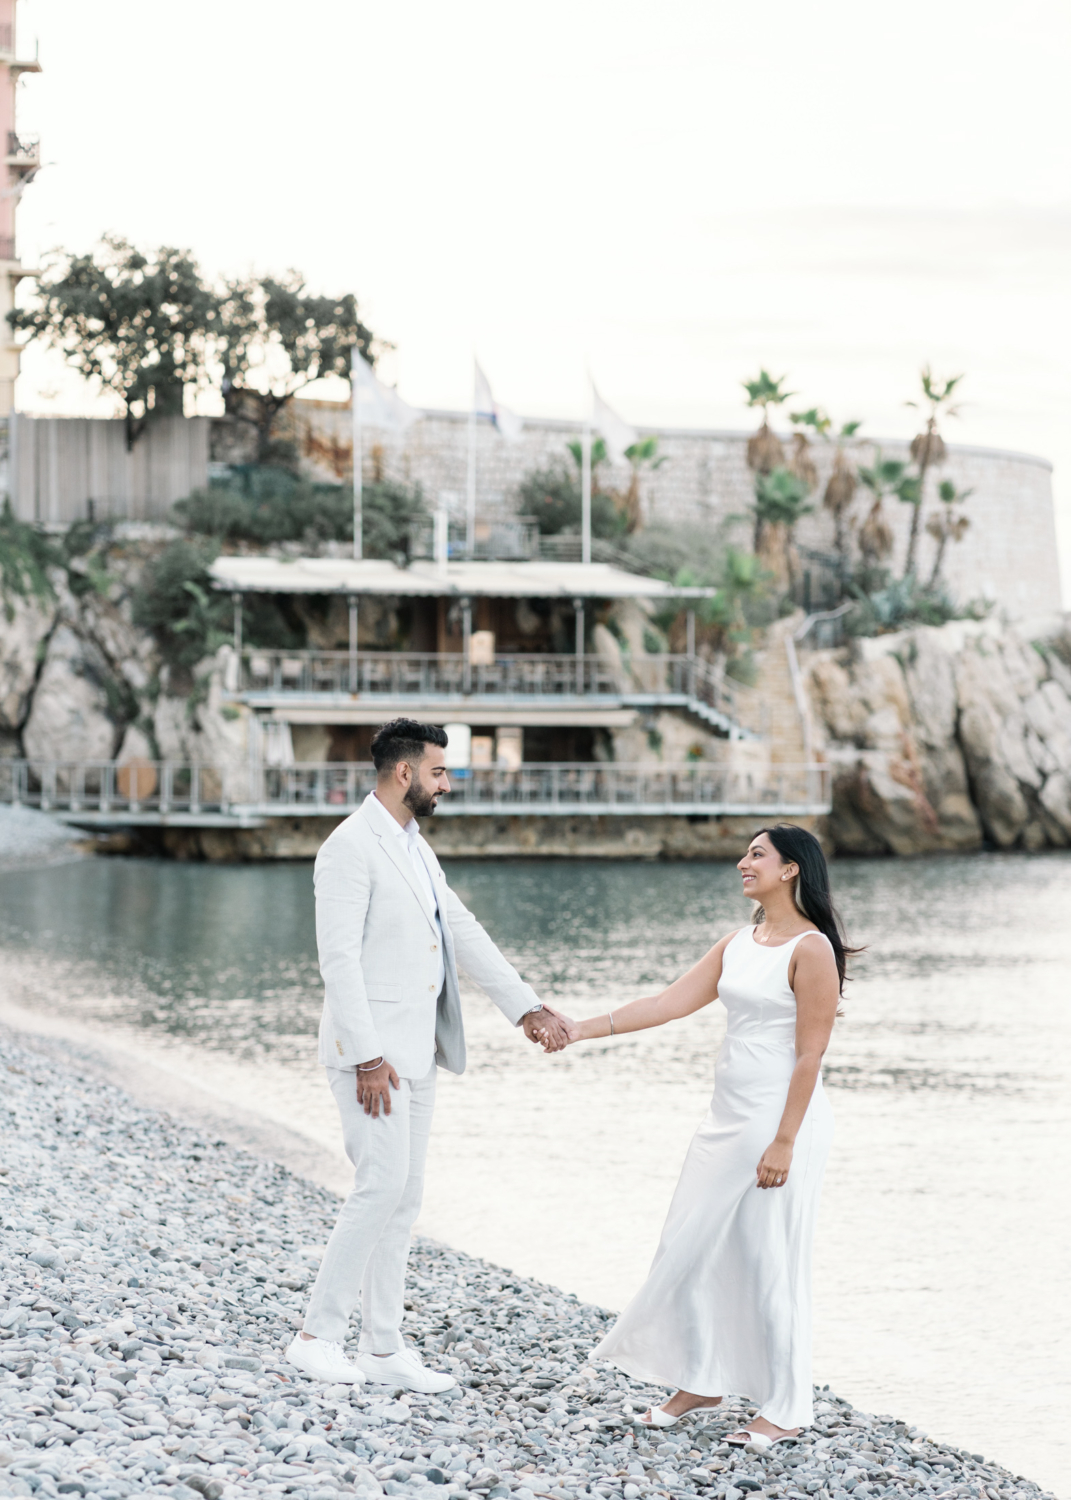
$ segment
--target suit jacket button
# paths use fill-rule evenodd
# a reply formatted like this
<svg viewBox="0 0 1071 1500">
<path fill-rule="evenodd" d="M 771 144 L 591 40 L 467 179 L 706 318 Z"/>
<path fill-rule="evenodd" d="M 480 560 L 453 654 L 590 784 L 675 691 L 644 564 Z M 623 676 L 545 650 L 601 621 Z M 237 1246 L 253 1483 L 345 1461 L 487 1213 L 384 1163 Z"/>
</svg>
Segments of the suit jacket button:
<svg viewBox="0 0 1071 1500">
<path fill-rule="evenodd" d="M 430 985 L 429 986 L 429 992 L 434 992 L 435 988 L 434 984 Z"/>
<path fill-rule="evenodd" d="M 437 945 L 433 944 L 430 951 L 435 952 L 437 951 Z"/>
</svg>

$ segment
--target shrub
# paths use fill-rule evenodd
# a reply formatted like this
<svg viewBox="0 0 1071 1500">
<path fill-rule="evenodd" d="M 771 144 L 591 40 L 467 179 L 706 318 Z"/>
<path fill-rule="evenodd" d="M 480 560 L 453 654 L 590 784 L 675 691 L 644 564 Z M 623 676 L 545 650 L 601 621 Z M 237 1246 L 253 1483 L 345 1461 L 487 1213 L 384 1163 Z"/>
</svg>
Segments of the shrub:
<svg viewBox="0 0 1071 1500">
<path fill-rule="evenodd" d="M 182 540 L 171 543 L 146 569 L 141 584 L 133 593 L 133 622 L 154 635 L 164 660 L 173 667 L 189 669 L 229 639 L 232 607 L 228 597 L 213 590 L 209 567 L 218 549 L 203 543 Z"/>
<path fill-rule="evenodd" d="M 12 616 L 12 595 L 25 599 L 33 597 L 42 602 L 52 598 L 54 593 L 49 577 L 49 568 L 63 563 L 63 555 L 51 538 L 37 527 L 21 521 L 14 516 L 9 501 L 5 499 L 0 516 L 0 592 L 2 596 L 4 612 L 9 620 Z"/>
<path fill-rule="evenodd" d="M 353 495 L 349 487 L 311 483 L 282 468 L 250 465 L 234 469 L 231 479 L 197 492 L 176 504 L 175 511 L 188 532 L 224 540 L 242 540 L 264 545 L 296 540 L 312 547 L 324 541 L 353 541 Z M 378 482 L 362 488 L 362 550 L 365 557 L 389 558 L 407 555 L 411 526 L 428 515 L 420 492 L 392 482 Z"/>
<path fill-rule="evenodd" d="M 582 524 L 582 499 L 580 477 L 562 461 L 543 469 L 530 472 L 518 486 L 519 513 L 534 518 L 542 534 L 580 533 Z M 625 536 L 626 520 L 609 494 L 593 489 L 591 501 L 591 527 L 593 536 L 605 540 L 614 540 Z"/>
</svg>

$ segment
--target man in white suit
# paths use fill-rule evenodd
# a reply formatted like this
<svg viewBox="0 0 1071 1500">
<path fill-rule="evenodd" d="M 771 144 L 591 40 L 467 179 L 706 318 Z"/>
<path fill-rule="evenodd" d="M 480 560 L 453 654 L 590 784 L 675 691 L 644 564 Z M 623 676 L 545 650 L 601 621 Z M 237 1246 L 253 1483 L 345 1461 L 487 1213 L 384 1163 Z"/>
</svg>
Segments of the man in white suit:
<svg viewBox="0 0 1071 1500">
<path fill-rule="evenodd" d="M 543 1006 L 448 885 L 433 851 L 419 833 L 417 817 L 433 814 L 439 796 L 450 791 L 443 754 L 448 739 L 441 728 L 401 718 L 379 729 L 371 744 L 378 784 L 359 809 L 335 829 L 318 852 L 314 877 L 318 950 L 325 991 L 318 1049 L 341 1115 L 345 1149 L 355 1168 L 354 1187 L 341 1210 L 313 1287 L 303 1328 L 286 1351 L 289 1362 L 314 1379 L 355 1384 L 366 1380 L 425 1392 L 442 1391 L 455 1383 L 450 1375 L 427 1369 L 401 1336 L 410 1230 L 419 1212 L 438 1065 L 459 1074 L 466 1064 L 457 970 L 459 965 L 529 1037 L 552 1052 L 566 1045 L 566 1033 L 556 1012 Z M 360 1300 L 363 1325 L 356 1363 L 343 1352 L 349 1318 Z"/>
</svg>

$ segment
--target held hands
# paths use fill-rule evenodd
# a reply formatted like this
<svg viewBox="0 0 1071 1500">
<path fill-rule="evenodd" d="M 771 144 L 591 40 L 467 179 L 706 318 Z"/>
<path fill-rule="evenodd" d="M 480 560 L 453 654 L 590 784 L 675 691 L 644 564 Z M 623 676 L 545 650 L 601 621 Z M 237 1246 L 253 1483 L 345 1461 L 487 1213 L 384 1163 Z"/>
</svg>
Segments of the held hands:
<svg viewBox="0 0 1071 1500">
<path fill-rule="evenodd" d="M 568 1033 L 568 1029 L 573 1023 L 545 1003 L 541 1010 L 528 1014 L 523 1018 L 522 1025 L 526 1036 L 534 1043 L 542 1043 L 545 1052 L 550 1053 L 563 1050 L 572 1038 Z"/>
<path fill-rule="evenodd" d="M 757 1186 L 761 1188 L 782 1187 L 788 1179 L 793 1153 L 793 1145 L 776 1139 L 764 1152 L 757 1167 Z"/>
</svg>

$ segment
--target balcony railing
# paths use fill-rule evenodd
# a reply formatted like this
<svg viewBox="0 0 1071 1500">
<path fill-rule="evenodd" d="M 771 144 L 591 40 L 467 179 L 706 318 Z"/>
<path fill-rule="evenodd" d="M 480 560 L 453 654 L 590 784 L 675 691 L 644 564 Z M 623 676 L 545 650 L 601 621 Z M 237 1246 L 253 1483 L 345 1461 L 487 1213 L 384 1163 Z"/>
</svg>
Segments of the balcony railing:
<svg viewBox="0 0 1071 1500">
<path fill-rule="evenodd" d="M 686 655 L 656 655 L 628 658 L 621 667 L 601 656 L 544 654 L 499 656 L 489 665 L 469 663 L 461 654 L 319 651 L 286 652 L 251 649 L 243 651 L 235 690 L 251 695 L 327 694 L 392 699 L 427 699 L 492 698 L 530 702 L 534 698 L 582 698 L 596 700 L 674 697 L 695 700 L 754 733 L 764 733 L 764 705 L 759 695 L 719 673 L 703 658 Z"/>
<path fill-rule="evenodd" d="M 144 761 L 140 763 L 0 761 L 0 803 L 24 805 L 90 822 L 188 820 L 223 816 L 235 819 L 293 814 L 344 814 L 358 807 L 375 783 L 374 767 L 357 763 L 303 763 L 286 767 L 224 768 L 201 764 Z M 530 763 L 515 769 L 484 767 L 450 773 L 452 790 L 440 803 L 438 816 L 493 814 L 719 814 L 794 815 L 829 810 L 829 768 L 818 764 L 746 769 L 699 761 L 667 766 L 606 763 Z"/>
<path fill-rule="evenodd" d="M 742 769 L 701 762 L 659 766 L 589 763 L 528 763 L 513 771 L 502 767 L 481 767 L 450 774 L 452 791 L 440 801 L 438 814 L 581 813 L 742 812 L 826 811 L 829 801 L 828 767 L 819 765 Z M 351 808 L 359 804 L 376 783 L 373 767 L 324 763 L 263 769 L 263 806 Z"/>
<path fill-rule="evenodd" d="M 207 764 L 144 760 L 121 765 L 113 761 L 56 761 L 0 760 L 0 803 L 30 806 L 46 811 L 82 812 L 185 813 L 226 812 L 236 801 L 249 797 L 250 777 Z"/>
<path fill-rule="evenodd" d="M 7 156 L 27 161 L 34 161 L 38 158 L 40 149 L 40 138 L 36 136 L 19 136 L 15 131 L 7 131 Z"/>
</svg>

